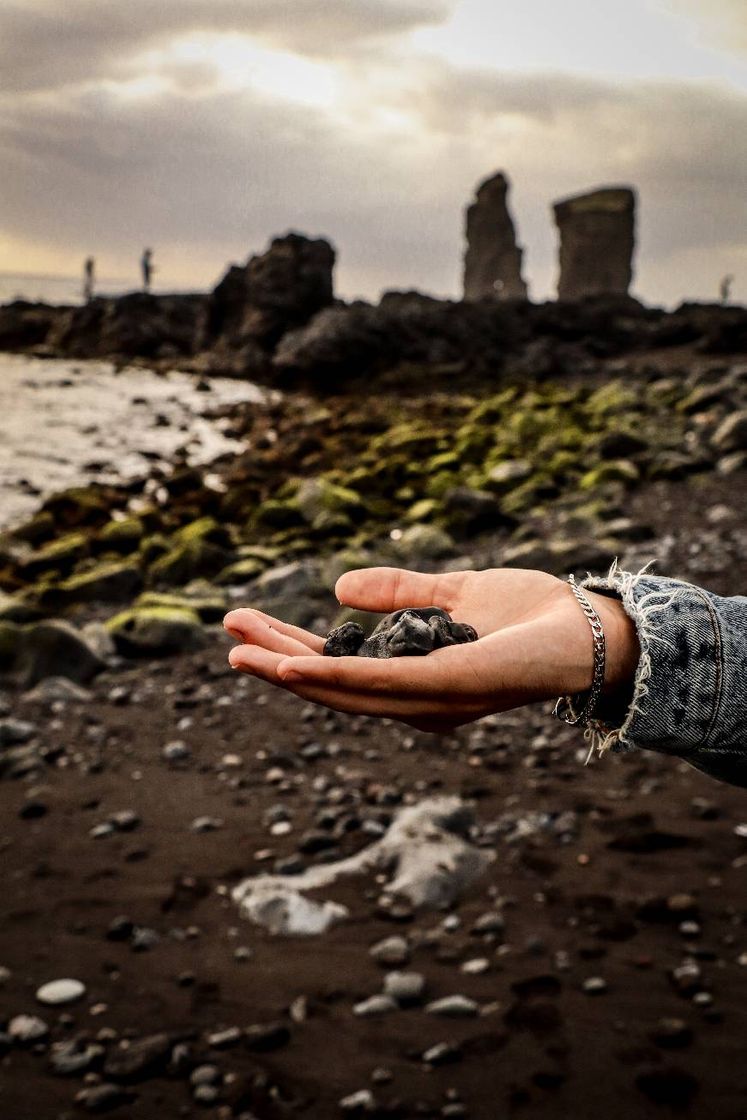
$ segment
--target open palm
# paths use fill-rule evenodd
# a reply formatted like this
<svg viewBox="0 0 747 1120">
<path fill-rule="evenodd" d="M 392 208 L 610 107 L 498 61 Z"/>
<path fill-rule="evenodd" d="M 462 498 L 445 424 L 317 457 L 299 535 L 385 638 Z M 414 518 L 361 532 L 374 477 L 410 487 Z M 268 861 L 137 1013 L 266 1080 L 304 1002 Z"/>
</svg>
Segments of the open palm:
<svg viewBox="0 0 747 1120">
<path fill-rule="evenodd" d="M 229 653 L 231 666 L 336 710 L 391 717 L 425 730 L 445 731 L 485 715 L 590 687 L 594 657 L 590 627 L 568 584 L 544 572 L 519 569 L 493 569 L 429 575 L 396 568 L 383 567 L 351 571 L 339 579 L 335 589 L 339 602 L 360 609 L 386 613 L 406 607 L 438 606 L 448 611 L 456 621 L 473 625 L 479 635 L 476 642 L 439 649 L 425 657 L 404 657 L 385 660 L 354 657 L 322 657 L 324 638 L 247 607 L 229 612 L 223 625 L 242 643 Z M 608 649 L 605 695 L 612 696 L 631 679 L 639 654 L 634 629 L 617 600 L 587 591 L 604 623 Z"/>
</svg>

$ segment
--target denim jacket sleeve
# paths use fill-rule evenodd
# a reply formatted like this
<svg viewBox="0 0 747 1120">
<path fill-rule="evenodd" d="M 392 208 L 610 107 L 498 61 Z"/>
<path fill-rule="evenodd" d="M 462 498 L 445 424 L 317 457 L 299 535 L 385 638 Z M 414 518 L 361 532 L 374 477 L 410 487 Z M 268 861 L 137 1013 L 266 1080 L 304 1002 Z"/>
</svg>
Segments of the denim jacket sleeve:
<svg viewBox="0 0 747 1120">
<path fill-rule="evenodd" d="M 747 788 L 747 596 L 722 597 L 686 582 L 641 571 L 635 574 L 620 570 L 615 561 L 606 577 L 589 576 L 579 585 L 619 598 L 637 628 L 641 652 L 634 680 L 632 700 L 623 716 L 608 723 L 599 720 L 592 728 L 591 738 L 601 752 L 607 749 L 619 751 L 641 747 L 675 755 L 711 776 Z"/>
</svg>

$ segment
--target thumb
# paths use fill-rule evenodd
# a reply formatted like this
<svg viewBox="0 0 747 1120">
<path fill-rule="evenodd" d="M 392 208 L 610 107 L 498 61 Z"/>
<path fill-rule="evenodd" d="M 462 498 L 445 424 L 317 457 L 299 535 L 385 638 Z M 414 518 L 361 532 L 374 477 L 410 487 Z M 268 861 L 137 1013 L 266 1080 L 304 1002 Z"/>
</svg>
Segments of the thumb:
<svg viewBox="0 0 747 1120">
<path fill-rule="evenodd" d="M 360 609 L 381 612 L 389 612 L 407 607 L 440 606 L 449 611 L 452 597 L 456 589 L 457 573 L 433 575 L 392 567 L 375 567 L 366 569 L 356 569 L 345 574 L 336 582 L 335 593 L 340 603 Z"/>
</svg>

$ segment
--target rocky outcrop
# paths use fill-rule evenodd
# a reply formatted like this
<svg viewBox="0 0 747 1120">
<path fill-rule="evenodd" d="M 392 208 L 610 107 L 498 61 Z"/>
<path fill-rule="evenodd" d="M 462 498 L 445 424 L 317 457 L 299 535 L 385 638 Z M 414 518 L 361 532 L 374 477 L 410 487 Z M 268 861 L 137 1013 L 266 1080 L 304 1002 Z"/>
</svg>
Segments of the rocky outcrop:
<svg viewBox="0 0 747 1120">
<path fill-rule="evenodd" d="M 194 354 L 204 312 L 205 297 L 197 295 L 155 296 L 138 291 L 121 297 L 95 299 L 82 306 L 63 310 L 52 323 L 44 344 L 51 352 L 79 358 L 120 357 L 168 358 Z"/>
<path fill-rule="evenodd" d="M 507 206 L 508 181 L 503 173 L 498 173 L 482 183 L 477 191 L 475 200 L 466 211 L 466 231 L 467 247 L 464 260 L 464 300 L 495 299 L 527 299 L 527 287 L 521 275 L 522 250 L 517 246 L 513 222 Z"/>
<path fill-rule="evenodd" d="M 603 295 L 627 295 L 632 277 L 632 258 L 634 249 L 635 193 L 628 187 L 610 187 L 571 197 L 555 203 L 553 209 L 560 236 L 558 298 L 562 300 L 574 300 Z"/>
<path fill-rule="evenodd" d="M 312 240 L 296 232 L 273 240 L 265 253 L 251 257 L 245 267 L 232 266 L 210 295 L 208 303 L 205 342 L 209 345 L 219 338 L 223 344 L 235 348 L 252 343 L 270 351 L 286 332 L 303 325 L 315 314 L 333 302 L 333 272 L 335 253 L 328 241 L 321 239 Z"/>
</svg>

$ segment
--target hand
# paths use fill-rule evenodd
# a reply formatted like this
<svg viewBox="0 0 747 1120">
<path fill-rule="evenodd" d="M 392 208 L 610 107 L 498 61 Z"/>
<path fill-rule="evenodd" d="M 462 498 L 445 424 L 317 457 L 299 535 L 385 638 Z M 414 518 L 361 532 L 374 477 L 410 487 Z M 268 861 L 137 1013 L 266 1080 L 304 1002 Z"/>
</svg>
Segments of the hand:
<svg viewBox="0 0 747 1120">
<path fill-rule="evenodd" d="M 340 578 L 335 589 L 339 602 L 360 609 L 386 613 L 405 607 L 440 606 L 458 622 L 471 624 L 479 634 L 476 642 L 439 649 L 426 656 L 380 659 L 322 656 L 324 639 L 253 609 L 232 610 L 224 621 L 225 628 L 242 643 L 229 653 L 230 665 L 290 691 L 302 698 L 342 711 L 390 717 L 424 730 L 444 732 L 486 715 L 590 688 L 593 668 L 592 631 L 568 583 L 543 572 L 518 569 L 494 569 L 429 575 L 400 569 L 383 567 L 351 571 Z M 640 655 L 635 628 L 617 599 L 585 590 L 604 623 L 607 652 L 604 695 L 610 701 L 628 690 Z"/>
</svg>

